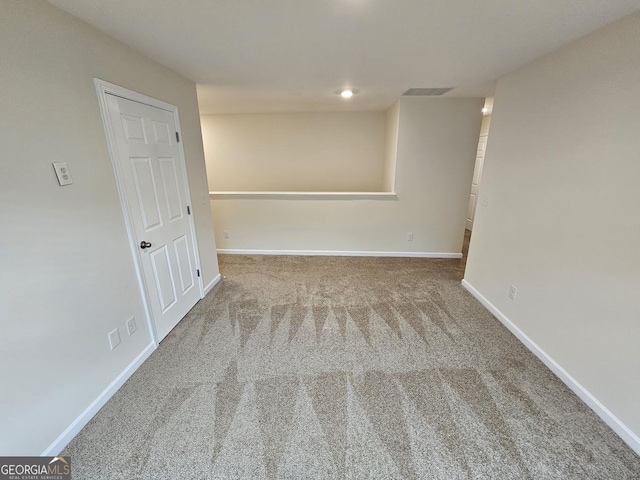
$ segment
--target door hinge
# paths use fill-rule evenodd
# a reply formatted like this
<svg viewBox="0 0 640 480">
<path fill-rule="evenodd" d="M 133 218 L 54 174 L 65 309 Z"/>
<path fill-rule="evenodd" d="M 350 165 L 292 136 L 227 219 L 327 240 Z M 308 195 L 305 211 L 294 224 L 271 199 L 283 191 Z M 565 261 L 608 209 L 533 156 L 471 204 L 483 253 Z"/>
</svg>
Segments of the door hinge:
<svg viewBox="0 0 640 480">
<path fill-rule="evenodd" d="M 189 216 L 191 213 L 190 206 L 187 206 L 187 212 Z"/>
<path fill-rule="evenodd" d="M 178 132 L 176 130 L 176 141 L 179 142 L 180 142 L 180 137 Z"/>
<path fill-rule="evenodd" d="M 200 271 L 201 270 L 197 269 L 197 276 L 200 277 Z"/>
</svg>

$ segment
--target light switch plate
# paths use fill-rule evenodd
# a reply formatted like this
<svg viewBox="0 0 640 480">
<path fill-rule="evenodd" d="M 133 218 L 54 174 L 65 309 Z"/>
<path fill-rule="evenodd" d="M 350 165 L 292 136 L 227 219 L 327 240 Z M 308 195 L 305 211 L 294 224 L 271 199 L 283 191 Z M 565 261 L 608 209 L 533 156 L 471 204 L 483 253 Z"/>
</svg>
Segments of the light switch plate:
<svg viewBox="0 0 640 480">
<path fill-rule="evenodd" d="M 59 182 L 60 186 L 63 186 L 73 184 L 73 181 L 67 162 L 54 162 L 53 166 Z"/>
</svg>

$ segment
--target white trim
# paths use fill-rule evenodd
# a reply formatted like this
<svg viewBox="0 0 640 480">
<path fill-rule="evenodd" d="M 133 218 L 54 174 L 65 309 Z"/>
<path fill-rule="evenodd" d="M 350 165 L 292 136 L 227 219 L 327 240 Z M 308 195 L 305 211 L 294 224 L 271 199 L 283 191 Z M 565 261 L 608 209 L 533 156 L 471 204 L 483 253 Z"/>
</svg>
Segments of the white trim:
<svg viewBox="0 0 640 480">
<path fill-rule="evenodd" d="M 64 448 L 82 429 L 119 389 L 151 354 L 157 348 L 155 343 L 150 343 L 109 385 L 54 441 L 40 456 L 49 456 L 58 455 Z"/>
<path fill-rule="evenodd" d="M 123 97 L 128 93 L 131 99 L 147 104 L 148 98 L 136 92 L 129 91 L 115 85 L 94 78 L 95 85 L 109 153 L 119 196 L 134 266 L 149 329 L 151 339 L 155 346 L 159 344 L 152 313 L 150 301 L 147 292 L 146 282 L 143 274 L 136 240 L 126 195 L 123 188 L 124 182 L 117 164 L 118 152 L 114 150 L 116 143 L 116 138 L 112 128 L 107 105 L 107 94 L 111 93 Z"/>
<path fill-rule="evenodd" d="M 182 140 L 183 136 L 180 127 L 178 107 L 162 101 L 96 78 L 93 78 L 97 94 L 110 157 L 118 191 L 136 274 L 143 302 L 152 341 L 157 347 L 159 343 L 148 295 L 148 291 L 143 273 L 140 254 L 134 232 L 131 213 L 123 187 L 124 181 L 119 170 L 118 152 L 114 150 L 117 143 L 111 124 L 107 103 L 107 95 L 113 95 L 147 105 L 165 110 L 173 114 L 176 131 Z M 201 269 L 197 238 L 194 220 L 194 212 L 188 216 L 196 269 Z M 193 205 L 189 185 L 185 154 L 181 140 L 178 144 L 181 162 L 184 169 L 184 176 L 183 181 L 186 195 L 193 211 Z M 197 278 L 201 298 L 205 296 L 202 277 Z"/>
<path fill-rule="evenodd" d="M 186 157 L 184 152 L 183 139 L 180 122 L 178 108 L 171 104 L 96 78 L 93 79 L 98 93 L 99 102 L 105 128 L 107 131 L 107 122 L 110 126 L 110 121 L 106 101 L 106 94 L 110 94 L 150 106 L 162 109 L 168 111 L 174 115 L 175 127 L 180 139 L 177 144 L 185 173 L 183 180 L 186 195 L 189 201 L 192 210 L 195 203 L 192 200 L 186 164 Z M 201 269 L 195 223 L 192 213 L 189 217 L 189 221 L 192 238 L 196 268 Z M 107 134 L 109 142 L 116 141 L 109 126 Z M 198 280 L 201 296 L 204 296 L 204 286 L 201 277 Z M 117 169 L 117 158 L 111 156 L 114 169 Z M 116 179 L 121 182 L 120 178 L 116 173 Z M 139 254 L 138 250 L 134 244 L 135 251 Z M 129 221 L 130 217 L 124 220 Z M 109 147 L 110 153 L 113 153 Z"/>
<path fill-rule="evenodd" d="M 458 259 L 462 258 L 462 253 L 420 252 L 404 252 L 382 251 L 343 251 L 321 250 L 266 250 L 244 249 L 217 249 L 218 254 L 262 255 L 313 256 L 353 256 L 386 257 L 407 257 L 430 258 L 437 258 Z"/>
<path fill-rule="evenodd" d="M 204 289 L 204 294 L 202 298 L 208 294 L 221 279 L 222 278 L 221 274 L 217 274 L 214 278 Z"/>
<path fill-rule="evenodd" d="M 150 106 L 166 110 L 173 113 L 178 108 L 173 105 L 160 100 L 125 88 L 118 85 L 107 82 L 97 78 L 94 78 L 94 83 L 97 88 L 99 93 L 107 93 Z"/>
<path fill-rule="evenodd" d="M 504 314 L 465 279 L 462 279 L 462 286 L 467 290 L 484 306 L 534 354 L 566 385 L 588 406 L 633 450 L 640 455 L 640 437 L 632 431 L 594 396 L 518 327 L 510 320 Z"/>
<path fill-rule="evenodd" d="M 210 200 L 227 199 L 285 199 L 289 200 L 293 199 L 312 200 L 398 200 L 397 194 L 393 192 L 307 192 L 285 191 L 209 191 Z"/>
</svg>

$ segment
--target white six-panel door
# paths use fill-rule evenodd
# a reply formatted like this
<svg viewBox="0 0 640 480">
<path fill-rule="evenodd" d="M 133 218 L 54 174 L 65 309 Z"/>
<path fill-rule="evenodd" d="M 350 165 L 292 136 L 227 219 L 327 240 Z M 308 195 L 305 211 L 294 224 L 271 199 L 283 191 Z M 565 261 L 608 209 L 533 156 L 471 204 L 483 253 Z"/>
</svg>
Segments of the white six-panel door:
<svg viewBox="0 0 640 480">
<path fill-rule="evenodd" d="M 141 263 L 143 276 L 158 341 L 162 340 L 186 314 L 200 298 L 197 277 L 197 268 L 188 211 L 188 197 L 185 186 L 186 171 L 182 161 L 176 134 L 176 122 L 172 112 L 115 96 L 107 93 L 106 101 L 115 143 L 115 150 L 124 191 Z"/>
</svg>

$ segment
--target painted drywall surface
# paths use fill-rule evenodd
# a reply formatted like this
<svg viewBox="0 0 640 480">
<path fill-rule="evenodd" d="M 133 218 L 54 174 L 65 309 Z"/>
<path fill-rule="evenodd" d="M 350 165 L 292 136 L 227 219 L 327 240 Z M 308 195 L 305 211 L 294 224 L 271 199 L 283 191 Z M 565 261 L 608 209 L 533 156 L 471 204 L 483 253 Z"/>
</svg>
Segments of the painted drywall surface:
<svg viewBox="0 0 640 480">
<path fill-rule="evenodd" d="M 150 342 L 149 337 L 93 82 L 94 76 L 178 105 L 205 281 L 218 274 L 209 203 L 202 204 L 202 195 L 207 189 L 196 96 L 194 84 L 145 58 L 80 21 L 43 1 L 4 1 L 0 3 L 0 86 L 0 139 L 2 174 L 0 178 L 0 324 L 2 328 L 0 347 L 0 455 L 40 455 Z M 68 161 L 75 184 L 59 187 L 50 164 L 55 161 Z M 122 342 L 113 352 L 109 349 L 107 333 L 118 326 Z M 139 331 L 129 338 L 126 333 L 125 321 L 135 315 Z"/>
<path fill-rule="evenodd" d="M 204 115 L 201 120 L 209 183 L 212 191 L 381 191 L 382 180 L 385 144 L 385 112 L 348 112 L 326 113 L 308 113 L 243 114 L 239 115 Z"/>
<path fill-rule="evenodd" d="M 395 184 L 398 200 L 354 200 L 222 199 L 212 200 L 213 215 L 218 247 L 224 249 L 371 251 L 460 253 L 462 244 L 466 212 L 480 126 L 483 99 L 445 99 L 407 98 L 400 102 L 400 123 Z M 407 242 L 408 232 L 414 232 L 414 242 Z M 229 231 L 229 239 L 223 237 L 223 230 Z"/>
<path fill-rule="evenodd" d="M 385 153 L 382 186 L 384 191 L 393 192 L 395 187 L 395 177 L 397 156 L 399 124 L 400 102 L 398 101 L 386 111 L 385 118 L 386 123 L 385 126 L 386 130 Z"/>
<path fill-rule="evenodd" d="M 640 345 L 640 248 L 640 190 L 637 183 L 640 178 L 640 49 L 640 14 L 600 30 L 505 77 L 498 82 L 480 194 L 488 199 L 488 207 L 478 206 L 465 278 L 635 433 L 640 435 Z M 510 284 L 519 288 L 515 302 L 506 298 Z"/>
</svg>

